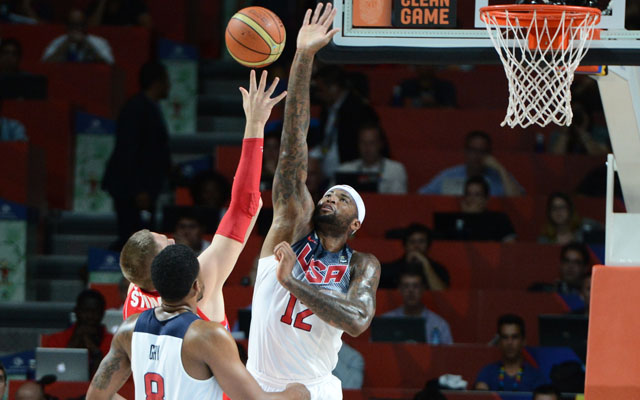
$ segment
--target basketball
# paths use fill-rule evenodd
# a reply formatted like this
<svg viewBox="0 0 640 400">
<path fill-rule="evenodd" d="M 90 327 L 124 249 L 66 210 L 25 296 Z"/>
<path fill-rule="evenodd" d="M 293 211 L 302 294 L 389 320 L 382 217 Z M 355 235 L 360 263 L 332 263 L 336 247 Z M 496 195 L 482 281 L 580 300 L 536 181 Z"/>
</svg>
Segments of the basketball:
<svg viewBox="0 0 640 400">
<path fill-rule="evenodd" d="M 285 44 L 286 34 L 283 24 L 277 15 L 264 7 L 248 7 L 239 11 L 230 19 L 225 32 L 225 39 L 227 50 L 236 61 L 245 66 L 253 68 L 261 68 L 269 65 L 278 59 L 283 50 Z"/>
</svg>

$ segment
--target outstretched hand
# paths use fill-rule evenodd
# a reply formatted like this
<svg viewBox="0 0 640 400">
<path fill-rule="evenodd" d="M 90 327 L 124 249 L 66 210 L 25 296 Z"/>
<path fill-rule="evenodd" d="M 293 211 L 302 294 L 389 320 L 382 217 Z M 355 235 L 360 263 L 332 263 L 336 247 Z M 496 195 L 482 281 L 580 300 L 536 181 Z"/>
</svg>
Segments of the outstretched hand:
<svg viewBox="0 0 640 400">
<path fill-rule="evenodd" d="M 337 13 L 330 2 L 324 5 L 324 12 L 323 9 L 323 4 L 319 3 L 314 11 L 310 9 L 306 12 L 302 26 L 298 34 L 297 41 L 297 49 L 310 51 L 315 53 L 328 44 L 331 39 L 339 30 L 338 28 L 329 30 Z"/>
<path fill-rule="evenodd" d="M 292 279 L 292 271 L 296 261 L 296 256 L 292 248 L 288 242 L 284 241 L 275 246 L 274 250 L 274 254 L 275 258 L 279 263 L 277 267 L 277 278 L 280 283 L 284 285 L 288 279 Z"/>
<path fill-rule="evenodd" d="M 243 106 L 248 124 L 255 123 L 265 125 L 271 113 L 272 108 L 286 96 L 287 92 L 285 91 L 276 97 L 272 98 L 271 97 L 279 81 L 277 76 L 268 89 L 266 89 L 267 77 L 267 71 L 262 72 L 259 84 L 256 84 L 256 71 L 251 69 L 249 91 L 242 87 L 239 88 L 243 99 Z"/>
</svg>

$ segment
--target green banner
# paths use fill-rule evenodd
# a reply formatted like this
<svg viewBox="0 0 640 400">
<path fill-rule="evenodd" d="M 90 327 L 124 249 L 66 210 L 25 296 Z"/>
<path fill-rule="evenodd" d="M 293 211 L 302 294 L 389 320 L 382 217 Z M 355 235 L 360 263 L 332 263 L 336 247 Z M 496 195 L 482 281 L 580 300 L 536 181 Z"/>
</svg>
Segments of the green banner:
<svg viewBox="0 0 640 400">
<path fill-rule="evenodd" d="M 27 233 L 26 208 L 22 206 L 0 200 L 0 301 L 25 301 L 26 274 L 26 251 Z"/>
</svg>

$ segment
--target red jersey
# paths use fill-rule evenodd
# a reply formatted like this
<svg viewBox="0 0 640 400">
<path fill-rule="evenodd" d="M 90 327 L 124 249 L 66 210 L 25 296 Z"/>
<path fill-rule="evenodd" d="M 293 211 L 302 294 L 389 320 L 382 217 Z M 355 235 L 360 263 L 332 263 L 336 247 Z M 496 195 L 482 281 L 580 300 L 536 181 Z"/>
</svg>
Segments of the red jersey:
<svg viewBox="0 0 640 400">
<path fill-rule="evenodd" d="M 132 288 L 129 292 L 123 307 L 123 319 L 126 319 L 132 315 L 138 314 L 148 309 L 158 307 L 161 303 L 161 299 L 159 294 L 157 291 L 151 292 L 146 291 L 140 288 L 136 285 L 132 283 Z M 197 311 L 197 315 L 202 319 L 206 321 L 211 321 L 198 307 Z M 230 330 L 230 326 L 226 314 L 224 320 L 220 322 L 229 332 Z"/>
</svg>

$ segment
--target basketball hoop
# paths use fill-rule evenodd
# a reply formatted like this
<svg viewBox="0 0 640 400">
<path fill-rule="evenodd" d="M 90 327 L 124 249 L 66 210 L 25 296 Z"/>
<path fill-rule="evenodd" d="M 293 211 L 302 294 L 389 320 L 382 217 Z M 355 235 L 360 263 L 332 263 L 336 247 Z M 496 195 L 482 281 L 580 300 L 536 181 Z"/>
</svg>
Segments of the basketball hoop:
<svg viewBox="0 0 640 400">
<path fill-rule="evenodd" d="M 503 64 L 509 85 L 509 104 L 506 117 L 501 125 L 528 127 L 533 124 L 544 126 L 552 122 L 561 125 L 569 126 L 572 120 L 571 97 L 570 87 L 573 81 L 575 71 L 588 49 L 591 40 L 598 37 L 599 31 L 595 29 L 601 18 L 601 11 L 595 8 L 587 7 L 550 5 L 504 5 L 484 7 L 480 9 L 480 17 L 486 24 L 487 30 Z"/>
</svg>

